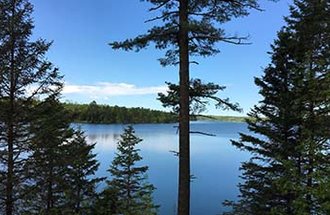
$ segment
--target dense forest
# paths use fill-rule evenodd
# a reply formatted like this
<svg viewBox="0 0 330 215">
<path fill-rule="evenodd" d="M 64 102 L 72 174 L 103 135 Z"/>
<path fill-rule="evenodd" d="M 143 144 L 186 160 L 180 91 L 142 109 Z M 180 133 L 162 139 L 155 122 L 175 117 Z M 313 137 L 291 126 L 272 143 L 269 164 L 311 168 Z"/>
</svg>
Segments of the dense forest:
<svg viewBox="0 0 330 215">
<path fill-rule="evenodd" d="M 144 108 L 130 108 L 115 106 L 103 105 L 99 105 L 94 101 L 89 104 L 81 104 L 65 103 L 63 104 L 65 108 L 70 114 L 73 122 L 97 123 L 114 124 L 125 124 L 148 123 L 169 123 L 178 121 L 178 116 L 172 113 Z"/>
</svg>

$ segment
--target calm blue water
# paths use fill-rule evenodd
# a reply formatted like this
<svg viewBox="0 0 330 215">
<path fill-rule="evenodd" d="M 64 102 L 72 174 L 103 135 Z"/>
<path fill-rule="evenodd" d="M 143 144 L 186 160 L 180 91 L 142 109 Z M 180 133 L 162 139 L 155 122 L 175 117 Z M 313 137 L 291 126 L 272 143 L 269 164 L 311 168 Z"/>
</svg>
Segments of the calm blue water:
<svg viewBox="0 0 330 215">
<path fill-rule="evenodd" d="M 196 178 L 191 185 L 191 215 L 215 215 L 220 213 L 226 209 L 222 207 L 222 202 L 226 199 L 235 200 L 238 193 L 237 185 L 239 181 L 239 163 L 248 159 L 248 154 L 238 150 L 230 144 L 230 139 L 238 139 L 238 132 L 248 132 L 245 123 L 213 122 L 200 121 L 191 123 L 191 130 L 211 133 L 216 135 L 215 137 L 196 134 L 191 134 L 191 165 L 192 173 Z M 154 194 L 154 198 L 156 203 L 161 205 L 160 210 L 160 215 L 175 215 L 177 195 L 178 158 L 169 151 L 178 151 L 178 136 L 176 132 L 175 124 L 140 124 L 134 126 L 137 136 L 143 139 L 139 147 L 144 158 L 143 163 L 149 165 L 148 179 L 157 189 Z M 89 142 L 97 142 L 95 151 L 101 164 L 98 173 L 99 176 L 109 176 L 107 170 L 115 154 L 116 144 L 118 138 L 124 127 L 123 125 L 103 125 L 79 124 L 84 131 Z"/>
</svg>

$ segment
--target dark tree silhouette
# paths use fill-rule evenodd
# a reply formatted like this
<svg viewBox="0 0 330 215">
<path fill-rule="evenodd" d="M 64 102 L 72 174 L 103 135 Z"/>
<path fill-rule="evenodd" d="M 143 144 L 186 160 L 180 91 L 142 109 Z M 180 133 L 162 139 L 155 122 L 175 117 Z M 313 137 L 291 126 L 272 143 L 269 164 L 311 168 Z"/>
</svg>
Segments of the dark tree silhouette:
<svg viewBox="0 0 330 215">
<path fill-rule="evenodd" d="M 20 199 L 21 205 L 20 214 L 28 215 L 39 214 L 57 214 L 61 213 L 68 214 L 91 214 L 92 205 L 97 195 L 95 189 L 97 184 L 102 178 L 93 177 L 98 168 L 99 164 L 95 157 L 97 155 L 92 153 L 95 144 L 87 144 L 85 137 L 82 131 L 73 129 L 67 112 L 56 96 L 52 96 L 36 104 L 31 114 L 33 117 L 30 127 L 31 141 L 30 147 L 31 155 L 27 163 L 30 182 L 25 189 L 27 194 L 24 198 Z"/>
<path fill-rule="evenodd" d="M 124 131 L 124 132 L 121 136 L 117 146 L 117 153 L 108 171 L 112 174 L 112 179 L 108 183 L 108 188 L 103 192 L 105 198 L 110 197 L 110 199 L 104 199 L 111 203 L 107 205 L 114 205 L 116 206 L 111 208 L 115 211 L 110 211 L 110 214 L 139 215 L 156 215 L 158 206 L 153 203 L 152 194 L 155 188 L 146 181 L 148 166 L 138 166 L 138 162 L 142 160 L 142 158 L 139 154 L 139 149 L 136 148 L 137 144 L 143 140 L 135 136 L 135 132 L 132 126 L 128 126 Z M 106 195 L 112 192 L 112 195 Z M 114 195 L 116 198 L 112 199 Z"/>
<path fill-rule="evenodd" d="M 291 15 L 286 18 L 287 25 L 278 34 L 278 38 L 272 47 L 272 63 L 265 69 L 263 77 L 255 79 L 256 85 L 260 87 L 260 93 L 263 97 L 259 104 L 253 108 L 250 114 L 255 120 L 248 120 L 248 127 L 253 134 L 241 134 L 241 140 L 232 142 L 238 147 L 252 153 L 253 157 L 242 165 L 244 182 L 239 185 L 241 194 L 238 203 L 226 202 L 233 207 L 233 211 L 225 214 L 239 215 L 296 214 L 330 214 L 329 186 L 330 182 L 329 176 L 330 164 L 330 126 L 329 122 L 330 106 L 330 17 L 330 5 L 328 1 L 318 0 L 294 0 L 294 6 L 290 7 Z"/>
<path fill-rule="evenodd" d="M 45 41 L 40 39 L 34 42 L 30 42 L 33 26 L 31 16 L 33 9 L 32 5 L 26 0 L 0 0 L 0 213 L 8 215 L 17 214 L 17 208 L 18 200 L 22 198 L 26 194 L 21 190 L 27 181 L 26 170 L 27 166 L 25 165 L 29 155 L 28 146 L 30 135 L 28 132 L 30 107 L 34 99 L 39 96 L 55 93 L 61 88 L 60 78 L 56 69 L 44 57 L 51 44 Z"/>
</svg>

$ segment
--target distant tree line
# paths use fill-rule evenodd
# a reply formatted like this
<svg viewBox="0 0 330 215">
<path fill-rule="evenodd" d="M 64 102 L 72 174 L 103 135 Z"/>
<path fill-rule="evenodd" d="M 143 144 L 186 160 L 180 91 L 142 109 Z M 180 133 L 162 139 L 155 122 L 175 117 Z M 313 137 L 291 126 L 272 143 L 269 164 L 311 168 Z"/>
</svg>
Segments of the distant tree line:
<svg viewBox="0 0 330 215">
<path fill-rule="evenodd" d="M 98 104 L 94 101 L 89 104 L 82 104 L 64 103 L 65 109 L 69 111 L 71 118 L 74 122 L 99 123 L 116 124 L 121 124 L 152 123 L 168 123 L 177 122 L 179 118 L 175 114 L 167 112 L 142 108 L 129 108 L 116 106 L 102 105 Z"/>
</svg>

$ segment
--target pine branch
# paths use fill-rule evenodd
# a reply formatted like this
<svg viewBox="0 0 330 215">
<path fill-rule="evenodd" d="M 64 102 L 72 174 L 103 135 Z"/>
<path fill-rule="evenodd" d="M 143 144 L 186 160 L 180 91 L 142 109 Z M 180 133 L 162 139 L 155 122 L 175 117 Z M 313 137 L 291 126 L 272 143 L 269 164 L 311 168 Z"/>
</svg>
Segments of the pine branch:
<svg viewBox="0 0 330 215">
<path fill-rule="evenodd" d="M 193 64 L 199 65 L 200 64 L 196 61 L 191 61 L 188 63 Z"/>
<path fill-rule="evenodd" d="M 200 34 L 192 34 L 194 35 L 188 38 L 191 40 L 195 39 L 199 41 L 200 40 L 204 41 L 203 40 L 207 39 L 215 41 L 222 41 L 224 42 L 233 44 L 238 45 L 249 45 L 253 43 L 251 43 L 241 42 L 244 40 L 248 40 L 249 38 L 249 36 L 240 37 L 236 36 L 228 37 L 222 37 L 218 35 L 214 35 Z"/>
<path fill-rule="evenodd" d="M 178 11 L 171 11 L 167 12 L 162 14 L 164 15 L 160 16 L 159 16 L 146 20 L 145 23 L 152 22 L 158 20 L 163 20 L 167 18 L 171 15 L 173 14 L 177 14 L 180 12 Z"/>
<path fill-rule="evenodd" d="M 155 7 L 149 9 L 150 12 L 153 11 L 157 10 L 163 7 L 172 0 L 167 0 L 165 1 L 159 5 Z"/>
</svg>

